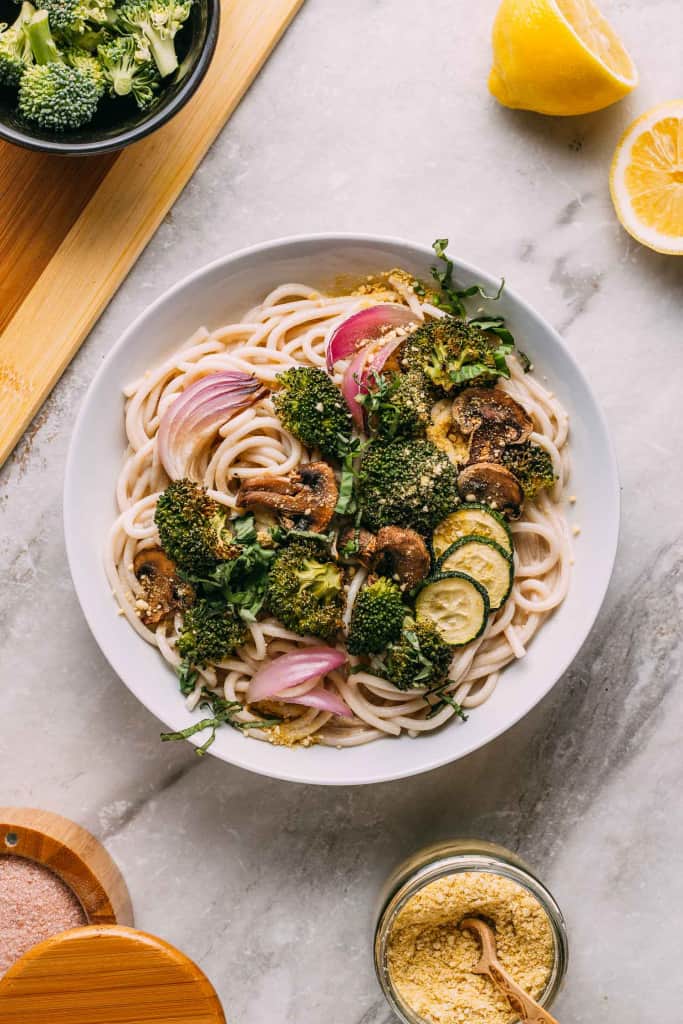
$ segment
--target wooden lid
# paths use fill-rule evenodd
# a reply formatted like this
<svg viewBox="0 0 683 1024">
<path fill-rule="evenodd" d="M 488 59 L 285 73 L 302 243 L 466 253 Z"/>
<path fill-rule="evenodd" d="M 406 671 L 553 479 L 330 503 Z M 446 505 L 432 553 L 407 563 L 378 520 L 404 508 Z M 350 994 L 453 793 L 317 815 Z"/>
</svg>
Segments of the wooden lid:
<svg viewBox="0 0 683 1024">
<path fill-rule="evenodd" d="M 0 980 L 0 1024 L 163 1024 L 225 1024 L 225 1018 L 218 998 L 210 982 L 194 963 L 168 943 L 145 933 L 121 926 L 92 926 L 64 932 L 36 946 L 21 958 Z"/>
<path fill-rule="evenodd" d="M 95 837 L 72 821 L 50 812 L 29 808 L 0 807 L 0 855 L 13 855 L 30 859 L 47 867 L 61 879 L 80 901 L 89 924 L 133 924 L 133 912 L 129 894 L 124 880 L 114 861 Z"/>
</svg>

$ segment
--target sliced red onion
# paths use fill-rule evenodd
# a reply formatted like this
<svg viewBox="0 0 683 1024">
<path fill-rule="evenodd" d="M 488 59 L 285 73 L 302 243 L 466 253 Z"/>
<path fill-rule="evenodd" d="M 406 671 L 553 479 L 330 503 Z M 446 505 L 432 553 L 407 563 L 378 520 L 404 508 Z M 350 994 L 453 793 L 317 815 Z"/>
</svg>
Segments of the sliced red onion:
<svg viewBox="0 0 683 1024">
<path fill-rule="evenodd" d="M 347 358 L 370 341 L 378 338 L 388 331 L 399 326 L 403 326 L 416 321 L 415 315 L 409 308 L 396 304 L 384 303 L 365 309 L 348 317 L 335 329 L 329 340 L 326 353 L 327 367 L 329 372 L 339 360 Z"/>
<path fill-rule="evenodd" d="M 234 415 L 255 402 L 266 394 L 267 390 L 255 376 L 236 371 L 225 371 L 207 375 L 190 386 L 175 399 L 162 416 L 158 432 L 159 456 L 165 471 L 172 480 L 188 477 L 192 478 L 192 465 L 196 456 L 215 436 L 219 429 Z"/>
<path fill-rule="evenodd" d="M 367 348 L 362 348 L 350 362 L 344 374 L 341 390 L 354 422 L 358 429 L 362 431 L 364 424 L 364 410 L 362 406 L 357 400 L 357 395 L 367 393 L 365 372 L 369 354 Z"/>
<path fill-rule="evenodd" d="M 353 712 L 338 694 L 320 687 L 316 687 L 307 693 L 298 697 L 288 697 L 285 693 L 280 699 L 284 702 L 312 707 L 322 711 L 327 711 L 342 717 L 353 717 Z"/>
<path fill-rule="evenodd" d="M 393 338 L 380 348 L 375 354 L 371 356 L 365 375 L 368 379 L 370 372 L 381 373 L 387 361 L 404 340 L 403 338 Z"/>
<path fill-rule="evenodd" d="M 393 338 L 378 349 L 374 346 L 368 346 L 362 349 L 353 359 L 345 372 L 342 384 L 342 392 L 357 427 L 362 431 L 364 424 L 364 408 L 357 400 L 358 394 L 368 394 L 372 373 L 381 373 L 387 361 L 402 342 L 404 338 Z"/>
<path fill-rule="evenodd" d="M 252 677 L 247 693 L 247 702 L 255 702 L 273 696 L 313 678 L 321 677 L 343 665 L 347 659 L 346 654 L 333 648 L 322 646 L 304 648 L 278 657 L 262 668 Z M 287 700 L 286 694 L 279 699 Z"/>
</svg>

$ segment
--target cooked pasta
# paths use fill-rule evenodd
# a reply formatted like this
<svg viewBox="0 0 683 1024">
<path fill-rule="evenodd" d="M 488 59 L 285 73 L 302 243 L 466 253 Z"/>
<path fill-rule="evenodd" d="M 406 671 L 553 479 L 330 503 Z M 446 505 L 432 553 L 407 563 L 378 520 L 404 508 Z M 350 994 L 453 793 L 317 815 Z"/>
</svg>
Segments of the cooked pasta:
<svg viewBox="0 0 683 1024">
<path fill-rule="evenodd" d="M 455 651 L 445 691 L 455 703 L 443 702 L 436 712 L 420 687 L 404 691 L 372 672 L 357 658 L 350 658 L 348 671 L 333 671 L 326 679 L 353 711 L 353 718 L 341 718 L 312 707 L 286 704 L 282 723 L 270 729 L 244 730 L 248 736 L 278 743 L 320 743 L 342 748 L 404 733 L 414 737 L 440 728 L 457 712 L 453 703 L 472 710 L 491 697 L 506 666 L 523 656 L 536 631 L 564 598 L 569 585 L 571 557 L 570 542 L 562 506 L 568 470 L 568 418 L 559 402 L 532 373 L 525 373 L 515 354 L 508 358 L 511 376 L 498 385 L 523 406 L 533 420 L 532 440 L 550 454 L 557 479 L 554 488 L 525 503 L 521 519 L 511 524 L 514 546 L 514 582 L 509 598 L 476 640 Z M 215 371 L 236 370 L 252 373 L 267 386 L 285 369 L 295 366 L 325 367 L 326 340 L 341 320 L 369 305 L 368 295 L 326 296 L 303 284 L 287 283 L 277 288 L 238 322 L 209 331 L 203 327 L 159 365 L 126 388 L 125 422 L 128 448 L 116 488 L 118 514 L 107 543 L 106 570 L 117 602 L 133 628 L 175 668 L 181 660 L 175 644 L 183 621 L 179 613 L 150 630 L 137 613 L 144 594 L 132 568 L 137 552 L 160 544 L 153 517 L 157 499 L 169 482 L 159 458 L 157 435 L 161 418 L 178 395 L 200 378 Z M 194 471 L 213 499 L 232 511 L 241 482 L 269 471 L 282 476 L 314 457 L 282 426 L 269 395 L 232 417 L 221 428 L 217 440 L 197 455 Z M 199 669 L 195 689 L 186 700 L 190 710 L 197 705 L 203 689 L 241 703 L 237 718 L 242 724 L 260 720 L 245 698 L 253 673 L 274 657 L 317 641 L 296 635 L 270 616 L 249 624 L 249 638 L 236 655 Z M 408 304 L 419 321 L 444 315 L 438 307 L 422 300 L 398 277 L 389 277 L 385 293 L 372 299 Z M 346 620 L 366 575 L 361 567 L 348 585 Z M 290 692 L 298 696 L 321 684 L 312 679 Z M 335 369 L 335 380 L 340 383 L 344 365 Z"/>
</svg>

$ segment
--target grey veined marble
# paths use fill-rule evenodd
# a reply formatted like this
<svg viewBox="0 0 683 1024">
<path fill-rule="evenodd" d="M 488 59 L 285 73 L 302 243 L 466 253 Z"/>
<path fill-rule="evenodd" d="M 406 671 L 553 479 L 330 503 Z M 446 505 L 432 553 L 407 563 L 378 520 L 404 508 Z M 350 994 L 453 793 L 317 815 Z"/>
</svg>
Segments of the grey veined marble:
<svg viewBox="0 0 683 1024">
<path fill-rule="evenodd" d="M 642 85 L 626 102 L 589 118 L 547 119 L 499 108 L 485 91 L 494 0 L 469 5 L 459 0 L 310 0 L 29 431 L 0 477 L 0 660 L 3 692 L 1 802 L 49 807 L 82 821 L 107 843 L 130 884 L 140 926 L 165 937 L 196 959 L 215 982 L 233 1024 L 388 1024 L 390 1016 L 373 978 L 370 950 L 372 910 L 377 890 L 394 863 L 422 843 L 458 833 L 496 839 L 525 855 L 555 892 L 568 918 L 572 955 L 567 983 L 554 1012 L 563 1023 L 604 1021 L 626 1024 L 681 1019 L 683 975 L 672 956 L 683 951 L 678 913 L 683 901 L 681 652 L 682 570 L 681 396 L 683 264 L 641 248 L 622 232 L 612 212 L 607 183 L 608 160 L 622 130 L 640 111 L 680 94 L 680 0 L 607 0 L 602 5 L 624 36 L 641 70 Z M 462 257 L 501 273 L 561 330 L 588 374 L 610 422 L 623 484 L 623 524 L 618 564 L 605 607 L 584 650 L 550 696 L 527 719 L 486 749 L 427 776 L 369 789 L 326 791 L 270 781 L 195 755 L 189 747 L 159 745 L 159 725 L 113 676 L 88 632 L 71 587 L 61 533 L 61 490 L 65 455 L 75 411 L 101 359 L 129 320 L 186 271 L 239 246 L 287 233 L 328 229 L 389 233 L 427 241 L 445 234 Z"/>
</svg>

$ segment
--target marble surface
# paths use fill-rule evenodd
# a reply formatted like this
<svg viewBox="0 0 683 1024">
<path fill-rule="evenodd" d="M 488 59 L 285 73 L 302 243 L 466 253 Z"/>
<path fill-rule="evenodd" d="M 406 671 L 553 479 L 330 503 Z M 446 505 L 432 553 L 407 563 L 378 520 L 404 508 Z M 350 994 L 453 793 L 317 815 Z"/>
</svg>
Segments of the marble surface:
<svg viewBox="0 0 683 1024">
<path fill-rule="evenodd" d="M 623 233 L 613 215 L 606 182 L 610 155 L 623 128 L 642 110 L 680 94 L 680 0 L 612 0 L 602 3 L 636 56 L 643 84 L 626 102 L 590 117 L 558 121 L 501 109 L 485 91 L 494 0 L 467 5 L 461 0 L 310 0 L 0 475 L 0 659 L 2 686 L 0 803 L 39 805 L 74 817 L 103 839 L 126 873 L 141 927 L 161 935 L 194 956 L 217 985 L 231 1023 L 389 1024 L 391 1017 L 373 978 L 370 941 L 375 895 L 393 863 L 429 840 L 468 833 L 505 843 L 529 859 L 556 894 L 567 915 L 572 953 L 569 977 L 555 1010 L 563 1024 L 599 1020 L 625 1024 L 677 1018 L 683 999 L 683 973 L 664 964 L 682 946 L 675 911 L 683 901 L 681 707 L 680 702 L 682 581 L 680 444 L 683 432 L 680 392 L 682 265 L 640 247 Z M 607 414 L 621 466 L 624 521 L 617 567 L 603 612 L 581 655 L 553 692 L 526 720 L 483 751 L 424 777 L 374 788 L 327 791 L 270 781 L 195 755 L 189 747 L 158 744 L 159 723 L 140 707 L 108 668 L 88 632 L 69 581 L 61 529 L 61 490 L 65 456 L 75 411 L 99 362 L 130 319 L 188 270 L 245 244 L 289 233 L 331 229 L 377 231 L 428 241 L 445 234 L 463 257 L 499 272 L 558 327 L 586 369 Z"/>
</svg>

